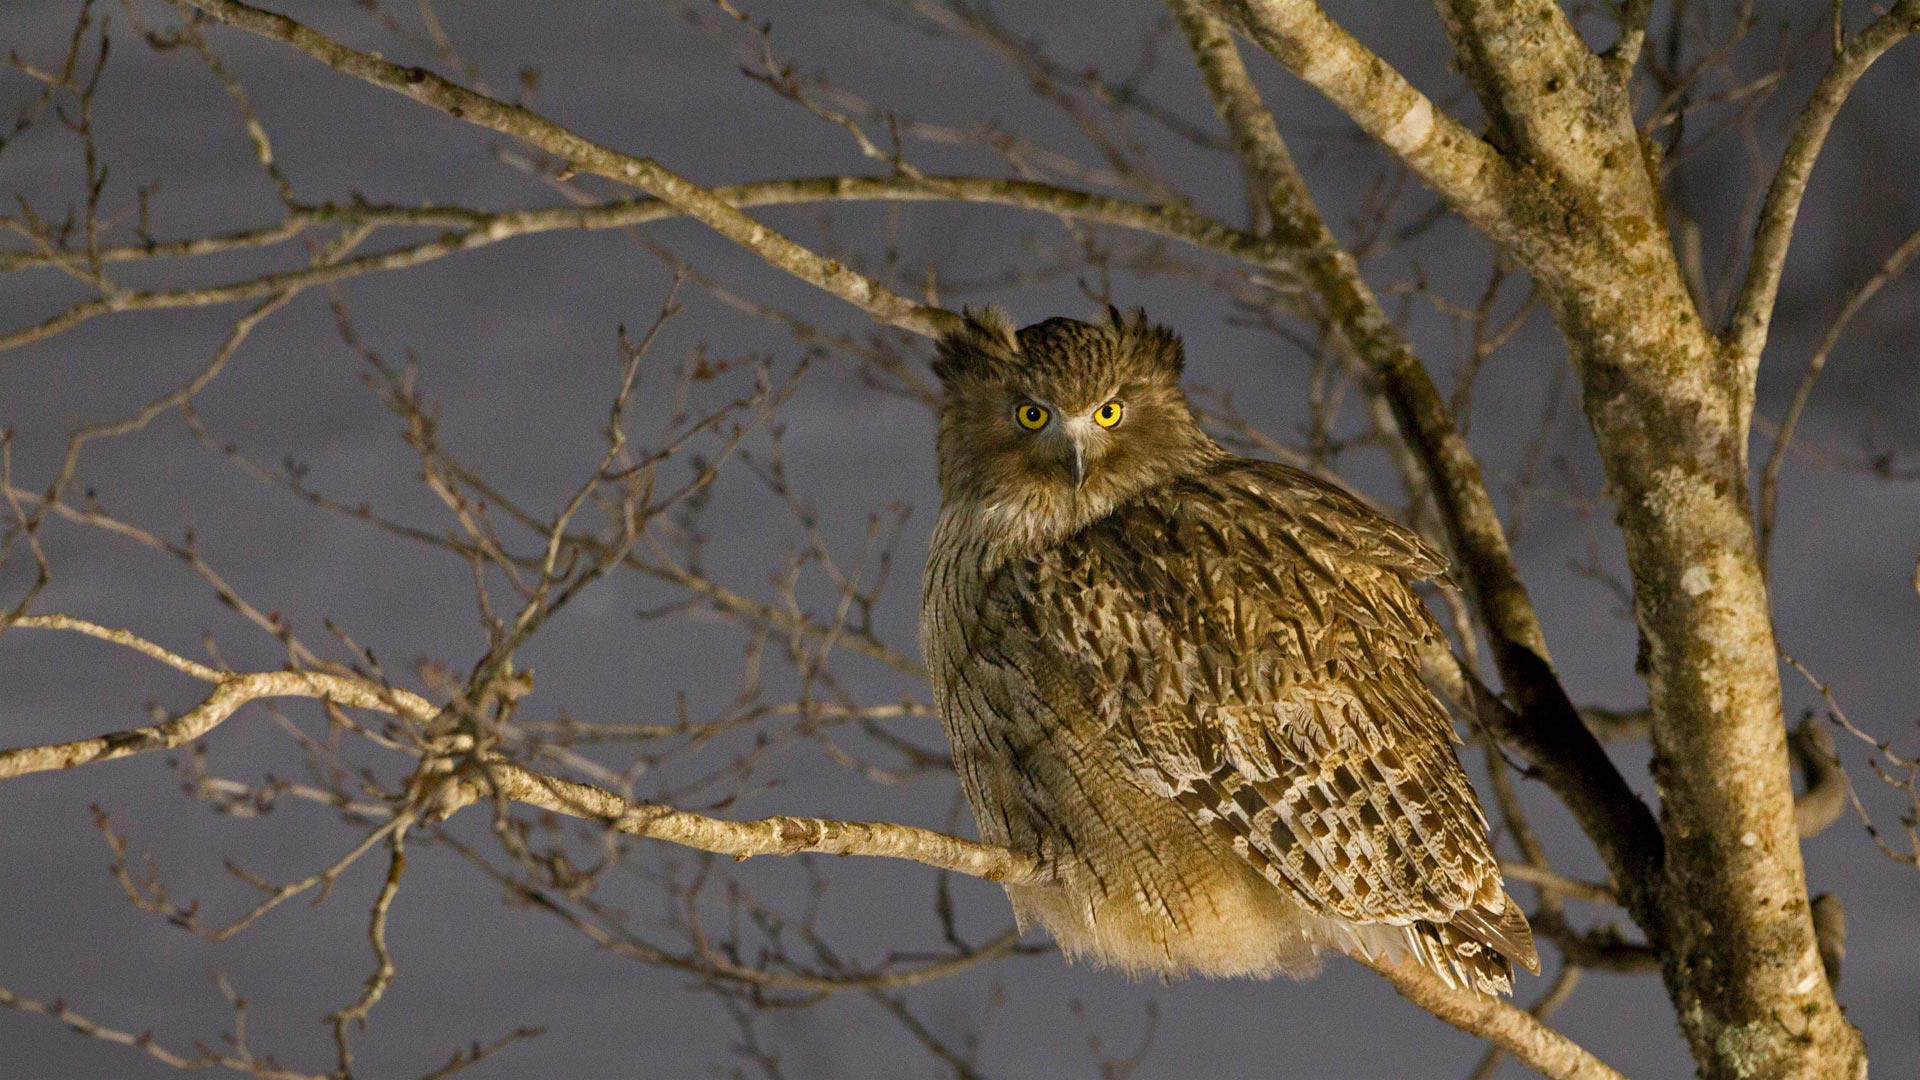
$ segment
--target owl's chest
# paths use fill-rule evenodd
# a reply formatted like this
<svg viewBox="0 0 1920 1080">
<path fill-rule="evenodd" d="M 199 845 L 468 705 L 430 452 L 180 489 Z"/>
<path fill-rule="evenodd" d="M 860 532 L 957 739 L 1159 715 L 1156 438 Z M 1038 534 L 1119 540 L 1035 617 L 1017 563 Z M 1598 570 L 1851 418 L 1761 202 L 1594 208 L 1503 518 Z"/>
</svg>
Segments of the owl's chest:
<svg viewBox="0 0 1920 1080">
<path fill-rule="evenodd" d="M 994 568 L 983 549 L 937 530 L 923 580 L 920 640 L 928 673 L 943 715 L 968 668 L 974 665 L 982 633 L 990 628 L 985 607 L 987 584 Z"/>
<path fill-rule="evenodd" d="M 1004 564 L 958 543 L 945 550 L 937 546 L 928 566 L 923 593 L 922 644 L 938 711 L 957 752 L 1004 757 L 1065 750 L 1064 742 L 1079 742 L 1095 734 L 1094 705 L 1080 665 L 1066 662 L 1057 643 L 1031 616 L 1032 598 L 1021 591 L 1019 576 L 1002 572 Z"/>
</svg>

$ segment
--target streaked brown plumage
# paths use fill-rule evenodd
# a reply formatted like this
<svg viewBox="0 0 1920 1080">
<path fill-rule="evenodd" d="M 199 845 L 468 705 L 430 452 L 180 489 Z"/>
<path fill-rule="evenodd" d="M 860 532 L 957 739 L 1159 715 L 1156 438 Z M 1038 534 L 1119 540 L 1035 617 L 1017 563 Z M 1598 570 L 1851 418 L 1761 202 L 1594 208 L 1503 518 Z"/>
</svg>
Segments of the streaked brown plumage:
<svg viewBox="0 0 1920 1080">
<path fill-rule="evenodd" d="M 943 339 L 935 369 L 946 389 L 938 440 L 942 505 L 926 573 L 922 636 L 939 708 L 983 840 L 1043 854 L 1058 884 L 1007 889 L 1019 919 L 1045 925 L 1068 955 L 1142 975 L 1307 975 L 1328 947 L 1367 956 L 1410 956 L 1454 985 L 1508 992 L 1512 960 L 1538 970 L 1529 926 L 1503 888 L 1478 804 L 1453 750 L 1452 725 L 1419 676 L 1419 649 L 1440 633 L 1410 581 L 1442 573 L 1445 561 L 1412 534 L 1338 489 L 1290 467 L 1230 455 L 1199 430 L 1177 385 L 1183 358 L 1177 338 L 1137 314 L 1098 325 L 1057 318 L 1018 331 L 990 310 Z"/>
</svg>

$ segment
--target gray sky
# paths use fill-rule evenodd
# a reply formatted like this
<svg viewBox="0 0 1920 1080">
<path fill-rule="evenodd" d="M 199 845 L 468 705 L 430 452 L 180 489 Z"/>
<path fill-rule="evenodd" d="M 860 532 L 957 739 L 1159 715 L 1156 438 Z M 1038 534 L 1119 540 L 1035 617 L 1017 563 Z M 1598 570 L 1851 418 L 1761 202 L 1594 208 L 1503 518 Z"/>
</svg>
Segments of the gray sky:
<svg viewBox="0 0 1920 1080">
<path fill-rule="evenodd" d="M 250 903 L 223 858 L 277 881 L 302 876 L 345 851 L 357 834 L 325 810 L 289 804 L 252 820 L 220 816 L 186 796 L 160 756 L 0 783 L 0 986 L 181 1047 L 227 1030 L 231 1015 L 206 973 L 218 967 L 251 1002 L 251 1041 L 303 1070 L 332 1061 L 323 1014 L 352 998 L 370 968 L 364 920 L 383 865 L 363 862 L 316 908 L 297 900 L 225 944 L 208 944 L 128 905 L 107 874 L 89 803 L 158 862 L 177 899 L 201 895 L 214 919 Z M 555 507 L 593 464 L 617 361 L 615 327 L 645 327 L 664 298 L 669 275 L 643 247 L 618 232 L 533 237 L 344 286 L 359 330 L 386 355 L 414 351 L 448 443 L 518 499 Z M 737 1030 L 685 977 L 610 955 L 540 913 L 512 907 L 452 851 L 420 844 L 392 919 L 399 978 L 360 1044 L 365 1076 L 416 1076 L 462 1045 L 533 1023 L 549 1028 L 473 1076 L 676 1077 L 728 1071 Z M 994 1078 L 1098 1075 L 1069 1001 L 1115 1053 L 1131 1050 L 1149 1000 L 1162 1020 L 1139 1076 L 1393 1077 L 1465 1075 L 1482 1047 L 1400 1001 L 1376 976 L 1336 959 L 1315 982 L 1137 985 L 1044 956 L 1011 960 L 910 992 L 916 1013 L 944 1037 L 984 1029 L 980 1071 Z M 329 617 L 399 672 L 428 657 L 463 671 L 483 649 L 465 566 L 268 490 L 192 440 L 177 416 L 88 451 L 80 483 L 117 514 L 174 540 L 193 529 L 203 556 L 258 606 L 283 613 L 315 644 Z M 542 71 L 536 104 L 562 124 L 710 184 L 874 169 L 843 134 L 738 74 L 735 55 L 668 5 L 446 3 L 438 10 L 454 40 L 501 86 L 522 66 Z M 1920 694 L 1920 600 L 1910 582 L 1920 550 L 1920 490 L 1794 457 L 1787 470 L 1774 566 L 1780 640 L 1826 680 L 1855 721 L 1912 749 Z M 301 197 L 511 207 L 554 204 L 554 193 L 489 153 L 498 140 L 257 39 L 214 31 L 212 41 L 247 88 Z M 316 487 L 441 532 L 450 528 L 316 291 L 267 321 L 197 405 L 208 428 L 258 460 L 303 462 Z M 1920 50 L 1909 42 L 1863 81 L 1813 182 L 1761 380 L 1759 413 L 1777 418 L 1841 295 L 1920 222 L 1913 171 Z M 919 571 L 936 502 L 928 411 L 865 385 L 842 356 L 826 358 L 783 413 L 788 470 L 837 556 L 852 557 L 874 510 L 911 506 L 895 580 L 875 618 L 886 641 L 912 652 Z M 114 207 L 157 178 L 154 233 L 164 238 L 267 224 L 279 210 L 217 85 L 191 55 L 147 51 L 121 28 L 97 113 Z M 710 617 L 635 618 L 673 591 L 616 575 L 549 627 L 522 655 L 540 678 L 527 715 L 626 723 L 719 708 L 738 687 L 743 635 Z M 860 2 L 757 5 L 789 60 L 922 120 L 989 121 L 1094 162 L 1074 130 L 977 45 L 922 35 Z M 16 430 L 15 475 L 29 489 L 45 484 L 74 422 L 122 414 L 203 365 L 237 308 L 106 318 L 0 358 L 0 425 Z M 1906 1075 L 1920 1055 L 1915 872 L 1882 858 L 1850 818 L 1806 847 L 1812 888 L 1843 896 L 1851 928 L 1841 999 L 1866 1034 L 1880 1075 Z M 234 667 L 275 666 L 277 651 L 177 562 L 97 532 L 55 524 L 45 537 L 57 576 L 36 606 L 127 627 L 192 656 L 209 632 Z M 1605 507 L 1584 518 L 1562 500 L 1532 502 L 1515 548 L 1569 688 L 1582 703 L 1638 705 L 1632 625 L 1608 589 L 1571 568 L 1590 552 L 1623 573 Z M 143 723 L 148 702 L 177 711 L 199 700 L 189 680 L 96 642 L 22 631 L 0 636 L 0 744 L 48 742 Z M 1850 459 L 1887 451 L 1920 466 L 1919 286 L 1893 284 L 1841 342 L 1801 431 L 1812 445 Z M 937 262 L 950 283 L 1043 264 L 1065 234 L 1044 216 L 913 204 L 890 221 L 878 208 L 768 210 L 765 219 L 807 243 L 843 245 L 878 266 L 889 242 L 909 268 Z M 1248 417 L 1290 444 L 1306 423 L 1307 361 L 1202 287 L 1119 274 L 1113 291 L 1184 333 L 1192 381 L 1230 392 Z M 940 1073 L 873 1002 L 850 995 L 768 1018 L 759 1035 L 797 1077 Z M 944 825 L 955 793 L 945 778 L 893 788 L 866 782 L 805 743 L 767 769 L 725 814 L 805 813 Z M 938 946 L 930 870 L 847 859 L 813 867 L 829 883 L 821 929 L 860 960 Z M 1632 1077 L 1691 1073 L 1657 978 L 1590 974 L 1555 1023 Z M 1565 350 L 1540 314 L 1483 375 L 1472 435 L 1502 496 L 1537 429 Z M 1256 69 L 1336 230 L 1351 236 L 1382 163 L 1332 113 L 1263 61 Z M 635 430 L 655 433 L 672 408 L 670 369 L 702 346 L 715 358 L 766 356 L 784 372 L 805 348 L 690 286 L 643 374 Z M 799 529 L 748 473 L 732 472 L 714 491 L 707 568 L 717 580 L 764 598 Z M 1003 5 L 1003 19 L 1065 62 L 1125 74 L 1161 11 L 1152 3 Z M 0 1009 L 0 1073 L 39 1080 L 170 1075 L 130 1050 L 74 1037 L 52 1021 Z M 864 336 L 870 322 L 684 222 L 646 233 L 741 294 L 782 304 L 827 328 Z M 1426 5 L 1332 5 L 1359 35 L 1456 110 L 1469 110 Z M 1484 281 L 1487 247 L 1458 222 L 1447 220 L 1367 271 L 1377 286 L 1424 276 L 1442 296 L 1471 305 Z M 55 217 L 78 193 L 79 144 L 38 129 L 0 153 L 0 191 Z M 215 770 L 239 778 L 300 775 L 300 757 L 264 712 L 245 711 L 206 742 Z M 1156 164 L 1209 211 L 1238 222 L 1244 202 L 1231 160 L 1146 127 Z M 1690 187 L 1712 253 L 1739 236 L 1749 174 L 1737 142 L 1721 140 Z M 69 0 L 12 0 L 0 20 L 0 49 L 54 63 L 77 10 Z M 72 281 L 40 271 L 0 277 L 0 333 L 39 321 L 84 295 Z M 949 297 L 1005 304 L 1021 322 L 1092 310 L 1070 277 Z M 423 60 L 351 4 L 270 5 L 395 59 Z M 1552 484 L 1598 495 L 1599 472 L 1569 397 L 1548 447 Z M 1162 40 L 1151 91 L 1195 124 L 1213 121 L 1176 35 Z M 1529 790 L 1552 852 L 1566 873 L 1601 873 L 1566 814 Z M 208 259 L 189 275 L 123 272 L 137 287 L 221 281 L 300 255 Z M 1409 303 L 1416 343 L 1449 386 L 1460 345 L 1430 306 Z M 982 940 L 1008 924 L 997 888 L 958 881 L 962 929 Z M 726 867 L 763 896 L 797 905 L 808 881 L 801 865 Z M 907 678 L 850 658 L 840 673 L 863 702 L 924 693 Z M 658 928 L 659 890 L 637 871 L 609 879 L 602 898 Z M 1780 119 L 1805 96 L 1810 60 L 1761 113 L 1764 161 L 1777 155 Z M 915 162 L 930 171 L 998 172 L 979 152 L 914 145 Z M 1396 497 L 1379 455 L 1354 454 L 1348 475 L 1379 498 Z M 667 785 L 745 747 L 723 742 L 640 783 Z M 1850 750 L 1862 794 L 1887 826 L 1898 810 Z M 10 117 L 35 88 L 0 70 L 0 117 Z M 698 391 L 709 408 L 745 386 L 736 373 Z M 1803 25 L 1752 50 L 1812 48 Z M 1643 748 L 1616 755 L 1649 798 Z M 1789 673 L 1789 717 L 1818 700 Z M 0 569 L 4 603 L 24 584 L 18 560 Z M 938 748 L 937 726 L 910 720 L 899 732 Z M 635 871 L 688 857 L 639 847 Z M 456 833 L 484 842 L 484 821 L 471 811 Z M 1523 977 L 1522 1002 L 1547 984 Z M 317 712 L 287 714 L 317 732 Z"/>
</svg>

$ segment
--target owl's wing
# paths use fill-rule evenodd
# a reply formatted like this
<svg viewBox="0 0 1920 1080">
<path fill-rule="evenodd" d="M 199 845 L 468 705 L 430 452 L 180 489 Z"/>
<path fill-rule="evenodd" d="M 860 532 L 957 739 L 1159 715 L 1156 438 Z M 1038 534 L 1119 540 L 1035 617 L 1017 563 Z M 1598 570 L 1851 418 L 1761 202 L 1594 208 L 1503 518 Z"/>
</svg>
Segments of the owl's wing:
<svg viewBox="0 0 1920 1080">
<path fill-rule="evenodd" d="M 1409 581 L 1444 572 L 1444 560 L 1406 529 L 1306 474 L 1279 464 L 1233 459 L 1152 493 L 1040 556 L 1005 568 L 994 590 L 1019 612 L 1039 645 L 1080 674 L 1095 717 L 1143 786 L 1176 801 L 1309 910 L 1358 923 L 1434 924 L 1535 968 L 1537 961 L 1524 919 L 1504 892 L 1482 814 L 1454 752 L 1452 724 L 1420 679 L 1419 647 L 1440 633 Z"/>
</svg>

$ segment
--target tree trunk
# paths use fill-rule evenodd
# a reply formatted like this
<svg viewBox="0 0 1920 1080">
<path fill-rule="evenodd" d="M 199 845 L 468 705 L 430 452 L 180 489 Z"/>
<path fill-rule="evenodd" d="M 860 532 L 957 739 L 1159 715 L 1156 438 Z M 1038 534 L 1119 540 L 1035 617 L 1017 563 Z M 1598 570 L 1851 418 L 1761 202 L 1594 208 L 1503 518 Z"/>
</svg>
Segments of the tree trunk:
<svg viewBox="0 0 1920 1080">
<path fill-rule="evenodd" d="M 1598 441 L 1633 577 L 1636 615 L 1642 633 L 1665 848 L 1657 930 L 1667 985 L 1703 1076 L 1718 1078 L 1865 1076 L 1865 1048 L 1832 996 L 1819 958 L 1796 829 L 1776 655 L 1767 590 L 1753 533 L 1746 450 L 1752 383 L 1737 359 L 1703 330 L 1669 256 L 1661 273 L 1622 273 L 1619 292 L 1556 295 L 1555 312 L 1575 352 L 1587 415 Z"/>
</svg>

